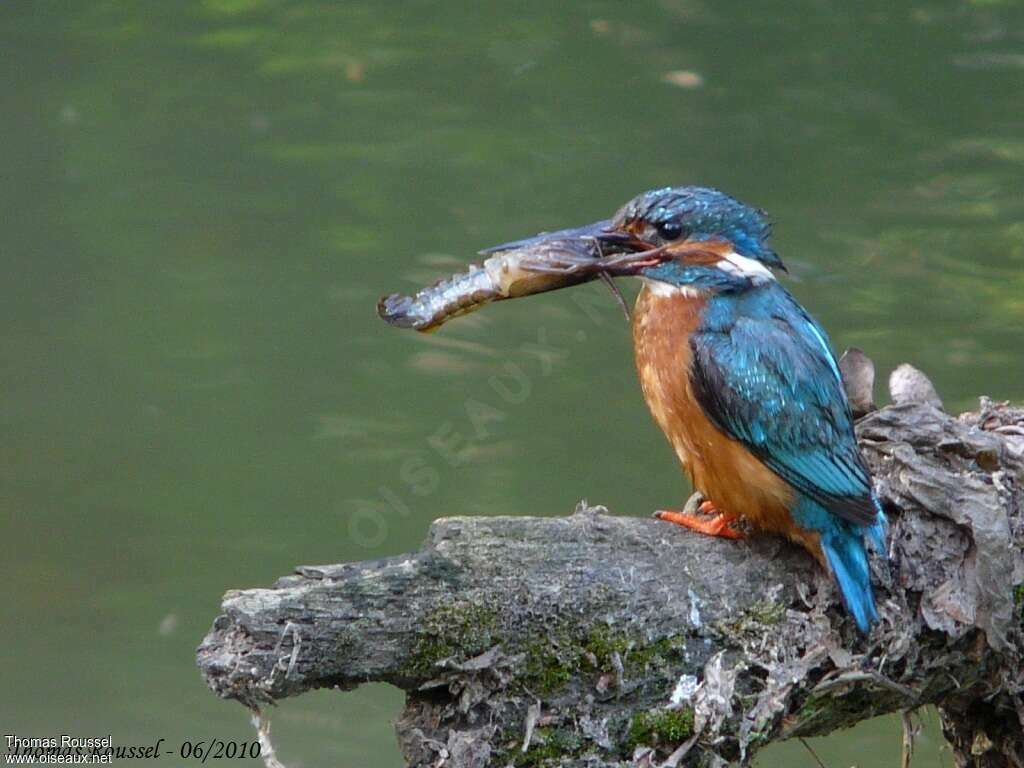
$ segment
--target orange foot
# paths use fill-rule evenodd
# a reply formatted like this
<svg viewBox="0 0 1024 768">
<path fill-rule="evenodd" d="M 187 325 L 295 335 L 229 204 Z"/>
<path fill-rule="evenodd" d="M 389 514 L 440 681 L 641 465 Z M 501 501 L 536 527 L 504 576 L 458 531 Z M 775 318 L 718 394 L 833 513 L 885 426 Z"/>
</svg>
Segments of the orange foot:
<svg viewBox="0 0 1024 768">
<path fill-rule="evenodd" d="M 693 495 L 682 512 L 671 510 L 658 510 L 653 514 L 657 518 L 707 535 L 733 539 L 745 539 L 744 533 L 732 526 L 732 517 L 717 509 L 711 501 L 704 500 L 698 493 Z"/>
</svg>

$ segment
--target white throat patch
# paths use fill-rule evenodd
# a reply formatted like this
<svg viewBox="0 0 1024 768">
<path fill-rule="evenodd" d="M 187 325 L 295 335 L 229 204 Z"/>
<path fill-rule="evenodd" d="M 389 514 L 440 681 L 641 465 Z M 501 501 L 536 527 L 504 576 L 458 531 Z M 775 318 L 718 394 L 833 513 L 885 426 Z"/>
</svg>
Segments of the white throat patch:
<svg viewBox="0 0 1024 768">
<path fill-rule="evenodd" d="M 762 263 L 734 252 L 730 252 L 717 262 L 716 267 L 726 273 L 739 277 L 749 279 L 756 284 L 765 282 L 769 280 L 775 280 L 774 274 Z"/>
<path fill-rule="evenodd" d="M 655 296 L 663 298 L 669 298 L 675 296 L 682 296 L 686 298 L 699 298 L 705 295 L 705 292 L 691 286 L 683 286 L 675 285 L 655 279 L 643 278 L 641 279 L 646 288 Z"/>
</svg>

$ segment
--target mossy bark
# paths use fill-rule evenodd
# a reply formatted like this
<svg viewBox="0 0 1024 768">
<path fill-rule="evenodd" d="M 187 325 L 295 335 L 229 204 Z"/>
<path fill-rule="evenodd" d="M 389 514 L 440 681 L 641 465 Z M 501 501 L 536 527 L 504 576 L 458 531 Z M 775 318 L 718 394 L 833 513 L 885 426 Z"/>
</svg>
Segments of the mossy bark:
<svg viewBox="0 0 1024 768">
<path fill-rule="evenodd" d="M 714 765 L 747 761 L 762 746 L 777 739 L 828 733 L 874 715 L 937 704 L 962 767 L 1022 766 L 1024 717 L 1021 613 L 1013 592 L 1024 580 L 1024 411 L 983 402 L 981 412 L 954 419 L 931 405 L 897 405 L 866 416 L 857 430 L 891 520 L 890 557 L 873 562 L 881 622 L 867 639 L 858 635 L 829 581 L 806 553 L 774 537 L 758 536 L 738 543 L 693 535 L 651 519 L 612 516 L 584 504 L 569 518 L 453 518 L 437 520 L 420 552 L 371 562 L 299 568 L 271 588 L 228 592 L 220 615 L 198 651 L 198 663 L 214 692 L 253 707 L 320 687 L 352 688 L 366 681 L 387 681 L 407 691 L 407 707 L 396 728 L 408 766 L 605 766 L 661 764 Z"/>
</svg>

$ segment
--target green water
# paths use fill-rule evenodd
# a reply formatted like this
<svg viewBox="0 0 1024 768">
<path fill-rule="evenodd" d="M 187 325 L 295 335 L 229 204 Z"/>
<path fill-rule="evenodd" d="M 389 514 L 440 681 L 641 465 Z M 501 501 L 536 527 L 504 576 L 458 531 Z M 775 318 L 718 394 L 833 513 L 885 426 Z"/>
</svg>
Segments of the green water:
<svg viewBox="0 0 1024 768">
<path fill-rule="evenodd" d="M 425 337 L 388 328 L 373 315 L 377 296 L 442 275 L 482 246 L 606 216 L 638 190 L 674 183 L 714 184 L 769 210 L 778 223 L 774 242 L 794 273 L 789 285 L 843 346 L 863 346 L 885 372 L 907 359 L 930 373 L 951 409 L 970 407 L 977 394 L 1024 400 L 1024 358 L 1019 354 L 1024 305 L 1024 17 L 1016 5 L 996 1 L 844 4 L 820 2 L 472 2 L 8 2 L 0 6 L 3 129 L 0 327 L 5 387 L 0 491 L 4 641 L 0 645 L 2 733 L 112 735 L 119 744 L 251 737 L 244 708 L 208 693 L 192 658 L 227 589 L 268 584 L 295 565 L 377 557 L 416 548 L 433 518 L 453 514 L 565 514 L 584 496 L 621 514 L 642 515 L 687 495 L 673 457 L 645 411 L 633 374 L 627 326 L 597 286 L 495 306 Z M 399 760 L 389 722 L 402 707 L 398 691 L 378 685 L 347 694 L 322 692 L 285 703 L 273 713 L 280 755 L 289 766 L 395 766 Z M 813 743 L 827 766 L 892 764 L 899 748 L 898 725 L 884 719 Z M 530 374 L 523 402 L 502 401 L 488 382 L 510 359 Z M 785 745 L 763 756 L 762 765 L 815 766 L 800 745 Z M 941 764 L 933 715 L 914 764 Z M 433 446 L 458 434 L 460 461 L 452 462 Z M 430 470 L 410 476 L 410 460 Z"/>
</svg>

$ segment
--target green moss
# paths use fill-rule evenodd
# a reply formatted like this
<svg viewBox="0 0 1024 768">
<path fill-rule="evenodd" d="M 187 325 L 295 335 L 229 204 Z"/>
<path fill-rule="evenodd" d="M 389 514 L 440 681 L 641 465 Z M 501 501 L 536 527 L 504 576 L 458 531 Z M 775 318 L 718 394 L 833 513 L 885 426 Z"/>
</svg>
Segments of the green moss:
<svg viewBox="0 0 1024 768">
<path fill-rule="evenodd" d="M 435 665 L 441 660 L 452 657 L 462 660 L 471 658 L 491 648 L 495 644 L 496 624 L 496 614 L 490 608 L 474 603 L 459 603 L 437 609 L 426 621 L 411 655 L 407 671 L 410 676 L 418 679 L 429 678 L 435 671 Z"/>
<path fill-rule="evenodd" d="M 454 654 L 454 648 L 441 639 L 423 639 L 418 642 L 409 662 L 408 671 L 411 676 L 418 679 L 430 677 L 434 671 L 435 665 L 442 660 L 448 658 Z"/>
<path fill-rule="evenodd" d="M 530 748 L 524 753 L 516 749 L 502 764 L 508 765 L 508 761 L 517 768 L 543 768 L 547 766 L 559 766 L 564 758 L 577 755 L 583 746 L 582 740 L 571 732 L 559 729 L 538 729 L 534 734 Z"/>
<path fill-rule="evenodd" d="M 628 636 L 623 633 L 615 633 L 607 625 L 599 625 L 593 629 L 583 645 L 583 650 L 591 655 L 596 660 L 598 668 L 607 671 L 611 671 L 613 657 L 617 652 L 622 659 L 633 644 Z"/>
<path fill-rule="evenodd" d="M 525 647 L 524 673 L 519 682 L 534 695 L 547 696 L 559 690 L 572 680 L 573 676 L 580 672 L 586 656 L 586 650 L 579 637 L 579 632 L 570 627 L 557 625 L 550 628 L 545 638 L 532 641 Z"/>
<path fill-rule="evenodd" d="M 685 646 L 685 638 L 678 635 L 647 644 L 642 638 L 601 625 L 593 628 L 584 636 L 579 628 L 568 624 L 551 626 L 543 638 L 530 640 L 526 645 L 507 650 L 524 654 L 524 659 L 517 683 L 535 696 L 549 696 L 563 688 L 582 672 L 613 673 L 615 654 L 621 659 L 625 676 L 628 680 L 644 674 L 651 663 L 670 656 Z M 437 673 L 436 663 L 448 658 L 464 660 L 490 649 L 497 640 L 496 615 L 492 609 L 475 603 L 462 603 L 436 610 L 422 627 L 406 668 L 407 675 L 414 679 L 428 679 Z"/>
<path fill-rule="evenodd" d="M 523 675 L 520 682 L 533 693 L 544 696 L 550 695 L 568 683 L 579 668 L 577 655 L 569 653 L 570 659 L 563 658 L 556 648 L 548 647 L 538 641 L 527 646 Z"/>
<path fill-rule="evenodd" d="M 660 658 L 668 658 L 685 646 L 685 638 L 676 636 L 649 643 L 623 632 L 618 632 L 605 625 L 598 625 L 581 640 L 578 632 L 558 628 L 552 629 L 546 641 L 532 641 L 525 649 L 524 675 L 519 679 L 523 686 L 537 695 L 549 695 L 563 687 L 581 672 L 613 673 L 615 669 L 613 658 L 617 654 L 622 662 L 624 675 L 628 680 L 645 674 L 650 664 Z"/>
<path fill-rule="evenodd" d="M 631 753 L 639 745 L 668 747 L 678 745 L 694 734 L 694 715 L 691 708 L 677 709 L 653 710 L 636 714 L 631 721 L 624 746 L 627 753 Z"/>
<path fill-rule="evenodd" d="M 598 670 L 611 673 L 614 669 L 613 657 L 618 652 L 626 676 L 639 674 L 645 671 L 649 664 L 659 658 L 667 658 L 676 653 L 685 646 L 685 639 L 679 636 L 674 636 L 649 643 L 602 625 L 593 629 L 583 647 L 586 658 L 596 660 Z"/>
</svg>

